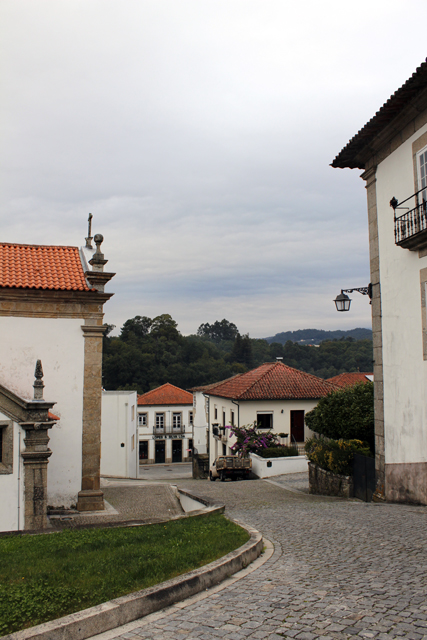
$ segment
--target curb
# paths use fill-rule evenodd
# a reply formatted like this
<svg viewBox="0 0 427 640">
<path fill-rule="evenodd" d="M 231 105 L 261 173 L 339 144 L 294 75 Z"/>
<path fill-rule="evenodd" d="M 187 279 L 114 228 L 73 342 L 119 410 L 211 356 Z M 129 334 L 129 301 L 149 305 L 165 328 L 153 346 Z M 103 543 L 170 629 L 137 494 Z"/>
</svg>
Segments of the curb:
<svg viewBox="0 0 427 640">
<path fill-rule="evenodd" d="M 261 554 L 263 547 L 262 535 L 254 529 L 240 523 L 252 536 L 247 543 L 238 549 L 203 567 L 176 578 L 164 582 L 159 585 L 123 596 L 105 603 L 90 608 L 31 628 L 3 636 L 2 640 L 84 640 L 90 637 L 126 624 L 167 607 L 216 585 L 246 567 Z"/>
</svg>

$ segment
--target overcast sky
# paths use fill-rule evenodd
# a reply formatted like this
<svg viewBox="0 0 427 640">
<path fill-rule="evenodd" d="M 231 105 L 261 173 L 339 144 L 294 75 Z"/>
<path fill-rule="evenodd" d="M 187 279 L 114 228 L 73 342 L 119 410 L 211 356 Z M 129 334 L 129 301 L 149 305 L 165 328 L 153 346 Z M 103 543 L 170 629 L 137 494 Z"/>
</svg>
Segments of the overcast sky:
<svg viewBox="0 0 427 640">
<path fill-rule="evenodd" d="M 89 211 L 94 215 L 93 232 L 103 234 L 106 269 L 118 273 L 107 287 L 116 294 L 106 306 L 105 321 L 120 327 L 128 317 L 171 313 L 183 334 L 195 333 L 200 323 L 228 319 L 253 338 L 301 328 L 345 329 L 371 326 L 368 298 L 354 293 L 351 313 L 337 314 L 332 300 L 341 289 L 369 284 L 367 218 L 364 183 L 358 170 L 332 169 L 328 164 L 426 57 L 427 2 L 423 0 L 305 0 L 0 0 L 1 78 L 0 116 L 2 152 L 1 240 L 9 242 L 84 245 Z"/>
</svg>

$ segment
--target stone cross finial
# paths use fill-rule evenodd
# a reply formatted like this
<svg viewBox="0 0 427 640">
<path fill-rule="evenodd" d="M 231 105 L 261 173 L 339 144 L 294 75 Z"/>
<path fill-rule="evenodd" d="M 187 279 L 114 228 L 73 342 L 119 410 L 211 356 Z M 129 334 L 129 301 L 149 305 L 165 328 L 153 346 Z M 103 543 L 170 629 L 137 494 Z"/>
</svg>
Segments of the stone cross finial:
<svg viewBox="0 0 427 640">
<path fill-rule="evenodd" d="M 36 365 L 34 376 L 35 377 L 35 381 L 33 385 L 34 391 L 34 400 L 43 400 L 43 392 L 44 384 L 42 380 L 43 376 L 43 372 L 41 360 L 37 360 Z"/>
<path fill-rule="evenodd" d="M 93 239 L 91 235 L 92 231 L 92 220 L 93 216 L 92 213 L 89 213 L 88 220 L 88 237 L 86 237 L 86 247 L 92 249 L 92 239 Z"/>
</svg>

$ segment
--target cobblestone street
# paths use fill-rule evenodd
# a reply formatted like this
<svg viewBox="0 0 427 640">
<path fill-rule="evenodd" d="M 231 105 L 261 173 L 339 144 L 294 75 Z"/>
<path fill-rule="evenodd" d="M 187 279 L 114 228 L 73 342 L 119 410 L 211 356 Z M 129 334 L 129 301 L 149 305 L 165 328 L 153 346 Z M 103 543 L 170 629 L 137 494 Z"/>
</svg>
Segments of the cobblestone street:
<svg viewBox="0 0 427 640">
<path fill-rule="evenodd" d="M 427 507 L 387 504 L 372 504 L 308 495 L 297 490 L 286 490 L 286 480 L 283 476 L 276 484 L 260 480 L 230 483 L 184 480 L 177 485 L 211 499 L 225 503 L 227 514 L 256 528 L 274 544 L 274 552 L 270 559 L 246 577 L 181 609 L 171 608 L 112 631 L 99 635 L 97 639 L 129 638 L 148 640 L 211 640 L 217 638 L 228 640 L 252 639 L 280 640 L 287 637 L 302 640 L 360 637 L 384 640 L 394 638 L 427 639 Z"/>
</svg>

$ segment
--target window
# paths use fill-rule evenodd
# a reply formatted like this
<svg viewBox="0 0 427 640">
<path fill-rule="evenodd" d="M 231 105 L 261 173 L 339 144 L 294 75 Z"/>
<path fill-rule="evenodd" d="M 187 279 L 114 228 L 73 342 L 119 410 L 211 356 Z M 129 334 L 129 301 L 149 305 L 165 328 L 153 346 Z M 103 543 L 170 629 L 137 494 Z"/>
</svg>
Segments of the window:
<svg viewBox="0 0 427 640">
<path fill-rule="evenodd" d="M 214 408 L 214 419 L 217 420 L 218 418 L 218 411 L 216 405 Z"/>
<path fill-rule="evenodd" d="M 234 419 L 235 421 L 234 412 L 232 409 L 230 412 L 230 418 L 231 426 L 234 426 L 235 424 Z"/>
<path fill-rule="evenodd" d="M 257 424 L 259 429 L 272 429 L 273 425 L 273 416 L 272 412 L 265 412 L 261 413 L 257 413 Z"/>
<path fill-rule="evenodd" d="M 172 418 L 173 430 L 176 431 L 180 431 L 181 429 L 181 422 L 182 414 L 177 412 L 175 412 L 172 414 Z"/>
<path fill-rule="evenodd" d="M 193 411 L 189 411 L 189 425 L 192 426 L 193 426 Z"/>
<path fill-rule="evenodd" d="M 223 410 L 222 415 L 223 417 L 222 418 L 224 428 L 226 425 L 226 412 Z"/>
<path fill-rule="evenodd" d="M 155 424 L 156 430 L 161 431 L 163 431 L 164 427 L 164 413 L 156 413 L 155 416 Z"/>
<path fill-rule="evenodd" d="M 148 426 L 148 414 L 146 413 L 142 413 L 138 414 L 138 426 L 144 426 L 144 427 Z"/>
<path fill-rule="evenodd" d="M 11 474 L 13 471 L 13 427 L 11 421 L 0 421 L 0 474 Z"/>
<path fill-rule="evenodd" d="M 222 444 L 222 455 L 225 456 L 227 455 L 227 448 L 225 444 Z"/>
</svg>

